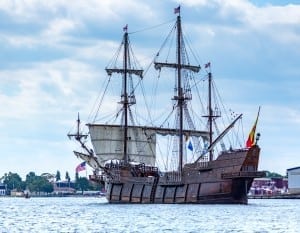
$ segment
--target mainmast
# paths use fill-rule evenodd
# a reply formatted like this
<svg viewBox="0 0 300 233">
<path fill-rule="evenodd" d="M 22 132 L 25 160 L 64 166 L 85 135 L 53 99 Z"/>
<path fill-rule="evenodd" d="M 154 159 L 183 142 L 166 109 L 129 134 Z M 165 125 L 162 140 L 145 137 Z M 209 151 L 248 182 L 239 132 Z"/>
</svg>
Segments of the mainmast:
<svg viewBox="0 0 300 233">
<path fill-rule="evenodd" d="M 192 71 L 193 72 L 199 72 L 200 68 L 200 66 L 195 66 L 184 64 L 182 64 L 182 43 L 183 45 L 182 36 L 181 19 L 180 14 L 177 17 L 176 23 L 177 33 L 177 38 L 176 51 L 177 59 L 176 63 L 166 63 L 154 62 L 155 66 L 156 69 L 160 69 L 163 67 L 175 68 L 177 71 L 177 95 L 172 98 L 177 101 L 177 105 L 179 117 L 179 129 L 178 127 L 179 147 L 179 158 L 178 171 L 181 172 L 183 167 L 183 151 L 184 147 L 183 136 L 183 109 L 185 102 L 185 101 L 190 99 L 190 97 L 185 97 L 182 85 L 182 71 L 183 69 Z"/>
<path fill-rule="evenodd" d="M 123 101 L 124 119 L 124 144 L 123 148 L 124 158 L 125 163 L 128 163 L 127 143 L 128 137 L 128 102 L 127 83 L 127 64 L 128 46 L 128 34 L 127 30 L 124 34 L 124 69 L 123 88 Z"/>
<path fill-rule="evenodd" d="M 181 22 L 180 15 L 178 15 L 177 18 L 177 60 L 178 68 L 177 66 L 178 88 L 178 94 L 177 99 L 178 97 L 179 118 L 179 165 L 179 171 L 182 171 L 183 153 L 183 105 L 184 99 L 183 92 L 181 84 Z"/>
</svg>

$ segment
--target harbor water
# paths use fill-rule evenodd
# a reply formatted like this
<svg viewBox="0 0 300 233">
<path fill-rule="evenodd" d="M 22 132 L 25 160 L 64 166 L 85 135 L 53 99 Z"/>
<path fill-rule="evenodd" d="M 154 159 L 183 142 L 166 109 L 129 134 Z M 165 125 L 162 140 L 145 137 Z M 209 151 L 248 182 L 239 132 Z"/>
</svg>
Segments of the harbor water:
<svg viewBox="0 0 300 233">
<path fill-rule="evenodd" d="M 12 198 L 0 197 L 0 232 L 110 232 L 189 232 L 233 232 L 247 233 L 254 232 L 258 233 L 271 232 L 284 232 L 295 233 L 300 232 L 300 200 L 258 199 L 250 199 L 248 205 L 186 205 L 166 204 L 162 205 L 154 204 L 141 205 L 137 204 L 130 205 L 126 204 L 108 204 L 105 198 L 91 197 L 79 197 L 35 198 L 26 199 L 24 198 Z"/>
</svg>

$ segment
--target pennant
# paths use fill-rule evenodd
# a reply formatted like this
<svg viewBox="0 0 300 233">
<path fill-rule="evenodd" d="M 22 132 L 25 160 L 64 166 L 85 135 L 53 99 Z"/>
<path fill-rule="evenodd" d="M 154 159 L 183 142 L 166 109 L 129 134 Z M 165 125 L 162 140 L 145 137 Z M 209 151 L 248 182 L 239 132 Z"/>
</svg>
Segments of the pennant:
<svg viewBox="0 0 300 233">
<path fill-rule="evenodd" d="M 126 32 L 127 32 L 128 28 L 128 24 L 127 24 L 123 27 L 123 31 Z"/>
<path fill-rule="evenodd" d="M 75 170 L 76 170 L 76 174 L 77 173 L 86 169 L 86 162 L 83 162 L 81 163 L 77 166 Z"/>
<path fill-rule="evenodd" d="M 180 6 L 176 7 L 178 8 L 174 8 L 174 14 L 180 14 Z"/>
<path fill-rule="evenodd" d="M 246 147 L 248 148 L 252 147 L 255 143 L 255 136 L 256 128 L 259 116 L 260 110 L 260 106 L 259 108 L 256 120 L 249 134 L 248 138 L 246 142 Z"/>
</svg>

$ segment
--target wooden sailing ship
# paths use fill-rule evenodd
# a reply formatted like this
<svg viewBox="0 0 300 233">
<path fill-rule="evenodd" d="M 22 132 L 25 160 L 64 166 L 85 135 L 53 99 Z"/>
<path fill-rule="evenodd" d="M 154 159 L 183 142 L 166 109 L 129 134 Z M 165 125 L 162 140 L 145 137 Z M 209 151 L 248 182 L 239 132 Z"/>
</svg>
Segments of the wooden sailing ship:
<svg viewBox="0 0 300 233">
<path fill-rule="evenodd" d="M 74 152 L 76 156 L 87 162 L 94 170 L 94 174 L 89 177 L 93 181 L 105 184 L 107 201 L 111 203 L 223 203 L 248 204 L 247 194 L 254 178 L 261 177 L 265 174 L 258 171 L 260 149 L 257 143 L 259 135 L 254 140 L 255 126 L 253 129 L 250 143 L 248 147 L 235 149 L 231 146 L 227 149 L 223 142 L 223 138 L 241 118 L 242 114 L 238 115 L 221 133 L 212 131 L 221 112 L 213 106 L 212 95 L 212 75 L 209 62 L 205 66 L 207 74 L 206 79 L 208 83 L 208 103 L 205 117 L 207 124 L 206 130 L 197 130 L 188 109 L 189 104 L 192 99 L 190 80 L 190 74 L 198 73 L 201 69 L 200 65 L 196 66 L 190 65 L 182 32 L 180 9 L 176 8 L 177 17 L 173 30 L 176 35 L 176 49 L 175 62 L 158 62 L 158 56 L 161 52 L 157 53 L 154 63 L 154 68 L 160 72 L 164 68 L 175 70 L 175 83 L 172 112 L 175 116 L 175 127 L 164 127 L 163 123 L 159 127 L 152 124 L 148 126 L 135 124 L 132 114 L 132 108 L 137 104 L 134 92 L 135 88 L 132 83 L 132 76 L 139 76 L 139 83 L 143 78 L 144 70 L 134 67 L 127 26 L 124 29 L 124 35 L 119 52 L 122 52 L 122 67 L 117 68 L 115 63 L 106 69 L 109 78 L 114 74 L 119 74 L 122 79 L 122 85 L 121 100 L 119 101 L 120 109 L 114 119 L 120 118 L 119 123 L 88 123 L 89 134 L 81 134 L 79 115 L 77 122 L 77 133 L 68 135 L 77 140 L 83 148 L 83 152 Z M 160 169 L 158 163 L 158 149 L 157 144 L 161 137 L 172 136 L 174 144 L 171 148 L 171 155 L 176 157 L 174 166 Z M 187 158 L 188 150 L 192 150 L 194 157 L 190 162 Z M 93 148 L 89 149 L 85 141 L 89 135 Z M 216 146 L 221 142 L 221 149 L 216 156 Z M 166 152 L 162 152 L 161 157 L 167 156 Z"/>
</svg>

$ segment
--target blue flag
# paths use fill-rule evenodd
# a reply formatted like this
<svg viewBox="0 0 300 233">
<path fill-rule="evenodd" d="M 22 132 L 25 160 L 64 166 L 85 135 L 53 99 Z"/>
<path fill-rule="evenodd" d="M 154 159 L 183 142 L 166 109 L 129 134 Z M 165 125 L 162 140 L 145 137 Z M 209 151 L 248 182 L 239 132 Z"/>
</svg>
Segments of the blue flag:
<svg viewBox="0 0 300 233">
<path fill-rule="evenodd" d="M 188 147 L 189 150 L 193 151 L 193 146 L 191 140 L 189 140 Z"/>
</svg>

